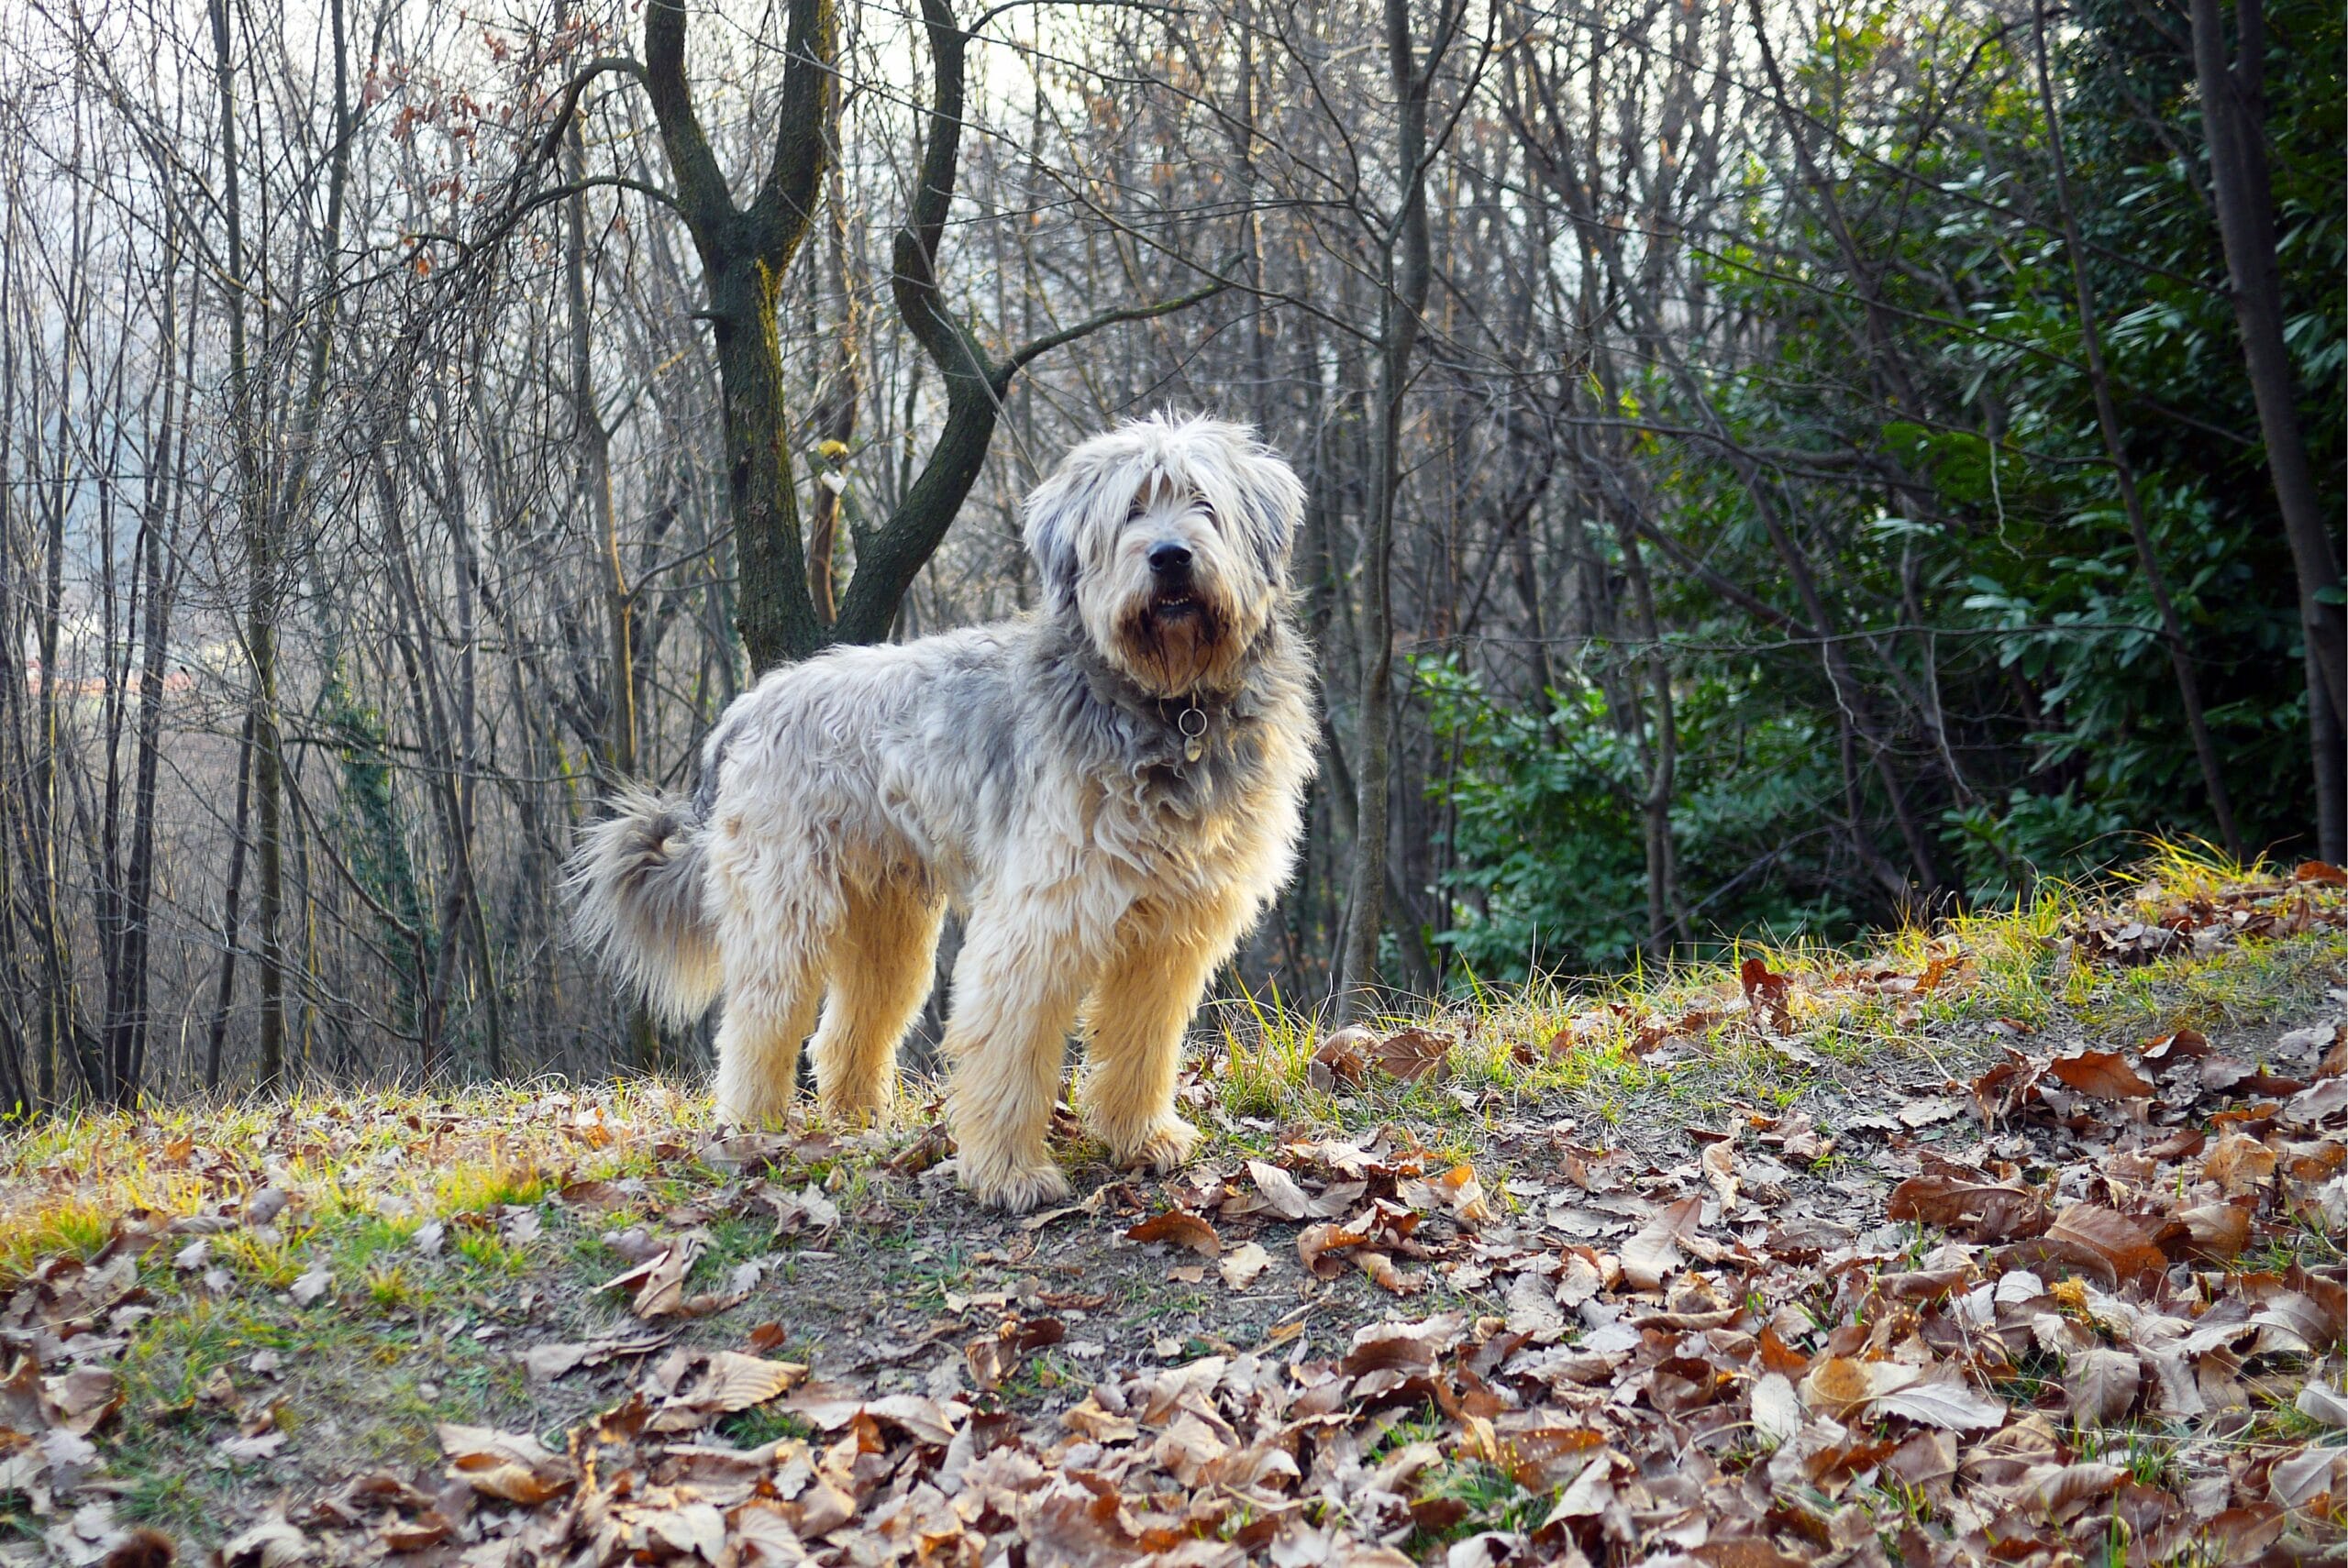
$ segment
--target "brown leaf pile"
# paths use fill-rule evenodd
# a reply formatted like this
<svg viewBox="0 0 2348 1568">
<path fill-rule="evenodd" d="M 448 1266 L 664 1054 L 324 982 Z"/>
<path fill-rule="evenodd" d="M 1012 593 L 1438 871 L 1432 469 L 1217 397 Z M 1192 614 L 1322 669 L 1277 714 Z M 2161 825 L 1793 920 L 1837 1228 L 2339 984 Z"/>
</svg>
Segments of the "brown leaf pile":
<svg viewBox="0 0 2348 1568">
<path fill-rule="evenodd" d="M 1744 1564 L 2067 1562 L 2089 1540 L 2144 1562 L 2244 1562 L 2315 1548 L 2348 1525 L 2348 1449 L 2304 1439 L 2348 1422 L 2342 1340 L 2348 1298 L 2335 1251 L 2295 1258 L 2299 1243 L 2348 1223 L 2348 1094 L 2335 1029 L 2288 1034 L 2276 1053 L 2309 1072 L 2280 1098 L 2204 1071 L 2214 1056 L 2158 1041 L 2138 1055 L 2079 1053 L 2002 1063 L 2001 1131 L 1972 1151 L 1892 1146 L 1911 1167 L 1866 1235 L 1794 1208 L 1778 1157 L 1816 1159 L 1829 1145 L 1803 1119 L 1745 1116 L 1677 1169 L 1648 1170 L 1621 1152 L 1560 1144 L 1556 1184 L 1512 1180 L 1504 1204 L 1469 1169 L 1396 1134 L 1287 1139 L 1268 1157 L 1184 1176 L 1121 1234 L 1229 1264 L 1282 1226 L 1313 1274 L 1359 1272 L 1401 1295 L 1440 1282 L 1483 1309 L 1365 1324 L 1317 1356 L 1278 1329 L 1259 1347 L 1110 1377 L 1052 1415 L 990 1408 L 1010 1370 L 1064 1332 L 1058 1319 L 1011 1319 L 963 1347 L 977 1394 L 967 1401 L 801 1380 L 805 1369 L 737 1352 L 669 1350 L 625 1399 L 548 1448 L 528 1435 L 448 1426 L 438 1476 L 365 1476 L 286 1523 L 321 1562 L 399 1554 L 480 1568 L 595 1562 L 1047 1565 L 1566 1562 Z M 704 1430 L 718 1414 L 766 1400 L 802 1418 L 814 1435 L 736 1450 Z M 1523 1500 L 1499 1515 L 1475 1511 L 1463 1474 Z M 666 1246 L 626 1279 L 650 1284 Z"/>
</svg>

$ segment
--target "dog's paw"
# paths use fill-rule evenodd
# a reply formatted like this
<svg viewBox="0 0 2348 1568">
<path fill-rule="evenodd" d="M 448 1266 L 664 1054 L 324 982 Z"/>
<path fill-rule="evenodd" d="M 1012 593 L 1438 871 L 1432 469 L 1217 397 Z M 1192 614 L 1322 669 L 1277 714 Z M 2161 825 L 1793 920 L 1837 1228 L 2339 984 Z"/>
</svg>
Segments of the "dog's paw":
<svg viewBox="0 0 2348 1568">
<path fill-rule="evenodd" d="M 1112 1155 L 1115 1164 L 1128 1168 L 1146 1166 L 1157 1175 L 1165 1176 L 1188 1164 L 1201 1137 L 1198 1129 L 1183 1120 L 1170 1116 L 1151 1123 L 1139 1137 L 1123 1142 L 1109 1140 Z"/>
<path fill-rule="evenodd" d="M 852 1128 L 885 1129 L 892 1124 L 893 1107 L 892 1099 L 885 1090 L 851 1094 L 819 1094 L 818 1104 L 825 1118 L 836 1125 Z"/>
<path fill-rule="evenodd" d="M 1040 1165 L 1015 1165 L 995 1170 L 964 1170 L 963 1183 L 980 1204 L 1014 1215 L 1027 1213 L 1042 1204 L 1071 1196 L 1070 1181 L 1058 1165 L 1047 1162 Z"/>
<path fill-rule="evenodd" d="M 727 1094 L 722 1091 L 715 1106 L 715 1121 L 721 1128 L 737 1132 L 755 1132 L 781 1127 L 787 1122 L 791 1107 L 791 1096 L 775 1096 L 760 1092 Z"/>
</svg>

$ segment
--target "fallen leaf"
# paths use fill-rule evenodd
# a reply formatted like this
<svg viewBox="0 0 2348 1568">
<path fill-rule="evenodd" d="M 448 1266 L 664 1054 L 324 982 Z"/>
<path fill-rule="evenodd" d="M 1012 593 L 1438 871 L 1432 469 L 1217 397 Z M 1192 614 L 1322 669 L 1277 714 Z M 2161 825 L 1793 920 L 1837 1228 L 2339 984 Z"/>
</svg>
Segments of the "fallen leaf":
<svg viewBox="0 0 2348 1568">
<path fill-rule="evenodd" d="M 2133 1069 L 2120 1054 L 2110 1052 L 2089 1050 L 2054 1058 L 2046 1066 L 2046 1075 L 2082 1093 L 2102 1099 L 2126 1099 L 2152 1094 L 2154 1086 Z"/>
<path fill-rule="evenodd" d="M 1246 1290 L 1271 1264 L 1270 1254 L 1259 1244 L 1251 1241 L 1223 1256 L 1219 1264 L 1219 1271 L 1226 1286 L 1235 1290 Z"/>
<path fill-rule="evenodd" d="M 1309 1065 L 1308 1073 L 1315 1087 L 1327 1090 L 1338 1083 L 1352 1085 L 1360 1083 L 1367 1072 L 1367 1052 L 1376 1042 L 1376 1037 L 1368 1029 L 1356 1025 L 1335 1031 L 1319 1040 Z"/>
<path fill-rule="evenodd" d="M 2110 1425 L 2124 1419 L 2133 1406 L 2143 1379 L 2143 1367 L 2133 1353 L 2105 1346 L 2094 1346 L 2067 1358 L 2061 1385 L 2069 1398 L 2072 1418 L 2085 1426 Z"/>
<path fill-rule="evenodd" d="M 313 1546 L 303 1531 L 280 1517 L 261 1521 L 233 1537 L 219 1548 L 220 1568 L 289 1568 L 310 1560 Z"/>
<path fill-rule="evenodd" d="M 2336 1428 L 2348 1427 L 2348 1397 L 2320 1380 L 2311 1380 L 2304 1386 L 2295 1401 L 2294 1407 L 2299 1414 L 2321 1424 Z"/>
<path fill-rule="evenodd" d="M 1743 959 L 1738 976 L 1749 1012 L 1778 1034 L 1790 1033 L 1789 977 L 1771 970 L 1763 957 L 1755 955 Z"/>
<path fill-rule="evenodd" d="M 1769 1372 L 1755 1382 L 1751 1397 L 1751 1410 L 1755 1435 L 1766 1451 L 1774 1451 L 1793 1440 L 1805 1422 L 1802 1408 L 1790 1379 L 1778 1373 Z"/>
<path fill-rule="evenodd" d="M 1155 1215 L 1131 1227 L 1124 1233 L 1127 1240 L 1144 1242 L 1168 1242 L 1210 1258 L 1218 1255 L 1223 1250 L 1222 1241 L 1212 1224 L 1199 1215 L 1179 1209 Z"/>
<path fill-rule="evenodd" d="M 1891 1220 L 1919 1220 L 1979 1241 L 2000 1242 L 2028 1237 L 2043 1232 L 2049 1221 L 2044 1203 L 2035 1193 L 2010 1185 L 1980 1179 L 1987 1175 L 1944 1162 L 1901 1183 L 1891 1192 L 1885 1213 Z"/>
<path fill-rule="evenodd" d="M 2273 1183 L 2278 1155 L 2262 1142 L 2241 1132 L 2227 1132 L 2204 1157 L 2201 1171 L 2203 1179 L 2214 1182 L 2228 1198 L 2255 1194 Z"/>
<path fill-rule="evenodd" d="M 678 1236 L 642 1263 L 598 1286 L 598 1291 L 634 1287 L 631 1308 L 638 1316 L 648 1318 L 670 1315 L 689 1315 L 681 1286 L 693 1264 L 708 1245 L 707 1232 L 695 1228 Z"/>
<path fill-rule="evenodd" d="M 504 1432 L 489 1428 L 442 1422 L 437 1429 L 438 1441 L 451 1461 L 448 1474 L 477 1492 L 532 1507 L 566 1492 L 577 1480 L 577 1471 L 568 1457 L 548 1450 L 534 1436 Z"/>
<path fill-rule="evenodd" d="M 1683 1199 L 1656 1216 L 1625 1243 L 1620 1255 L 1625 1282 L 1634 1290 L 1650 1291 L 1658 1289 L 1681 1261 L 1678 1242 L 1694 1234 L 1701 1215 L 1701 1200 L 1693 1197 Z"/>
<path fill-rule="evenodd" d="M 1250 1159 L 1246 1168 L 1268 1209 L 1283 1220 L 1302 1220 L 1315 1217 L 1312 1199 L 1293 1176 L 1281 1167 L 1264 1161 Z"/>
<path fill-rule="evenodd" d="M 2142 1221 L 2109 1209 L 2088 1204 L 2073 1204 L 2058 1214 L 2041 1242 L 2055 1254 L 2094 1268 L 2110 1285 L 2165 1271 L 2168 1261 Z"/>
<path fill-rule="evenodd" d="M 710 1355 L 691 1400 L 695 1408 L 730 1413 L 760 1404 L 784 1392 L 808 1373 L 806 1364 L 770 1360 L 730 1351 L 719 1351 Z"/>
<path fill-rule="evenodd" d="M 1960 1430 L 1992 1430 L 2005 1424 L 2011 1412 L 2003 1401 L 1969 1387 L 1954 1377 L 1927 1377 L 1874 1397 L 1867 1408 L 1873 1416 L 1897 1415 L 1933 1427 Z"/>
<path fill-rule="evenodd" d="M 1369 1060 L 1380 1072 L 1401 1080 L 1411 1081 L 1445 1075 L 1448 1070 L 1448 1056 L 1453 1043 L 1452 1037 L 1419 1028 L 1407 1028 L 1378 1042 L 1369 1051 Z"/>
</svg>

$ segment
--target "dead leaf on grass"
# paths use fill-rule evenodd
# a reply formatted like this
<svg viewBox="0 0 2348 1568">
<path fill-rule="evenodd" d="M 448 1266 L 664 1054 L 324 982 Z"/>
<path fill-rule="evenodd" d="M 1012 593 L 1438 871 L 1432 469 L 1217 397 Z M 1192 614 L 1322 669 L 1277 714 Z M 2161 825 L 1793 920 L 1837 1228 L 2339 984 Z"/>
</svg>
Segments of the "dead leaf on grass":
<svg viewBox="0 0 2348 1568">
<path fill-rule="evenodd" d="M 1763 957 L 1755 955 L 1743 959 L 1738 976 L 1749 1012 L 1768 1028 L 1780 1035 L 1791 1032 L 1789 976 L 1772 971 Z"/>
<path fill-rule="evenodd" d="M 1448 1075 L 1453 1037 L 1416 1027 L 1404 1029 L 1378 1042 L 1368 1052 L 1370 1063 L 1385 1075 L 1405 1082 Z"/>
</svg>

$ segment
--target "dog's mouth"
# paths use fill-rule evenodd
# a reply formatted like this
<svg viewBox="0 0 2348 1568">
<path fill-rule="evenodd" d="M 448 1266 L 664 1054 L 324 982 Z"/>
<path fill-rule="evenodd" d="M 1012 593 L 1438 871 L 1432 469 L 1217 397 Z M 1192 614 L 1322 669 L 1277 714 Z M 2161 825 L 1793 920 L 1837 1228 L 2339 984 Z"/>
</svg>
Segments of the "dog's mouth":
<svg viewBox="0 0 2348 1568">
<path fill-rule="evenodd" d="M 1145 619 L 1152 631 L 1179 626 L 1194 634 L 1212 635 L 1213 618 L 1207 602 L 1192 591 L 1181 589 L 1153 597 L 1145 612 Z"/>
</svg>

